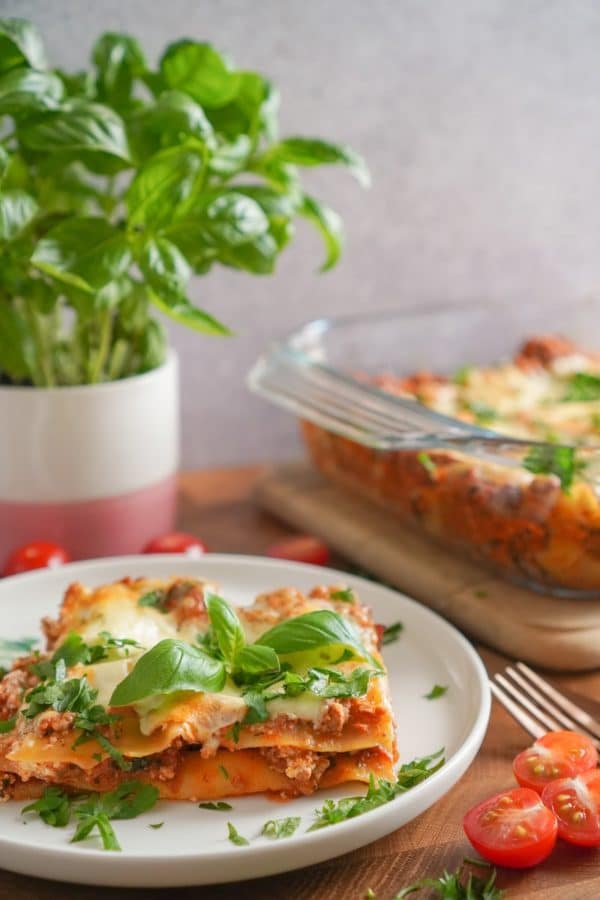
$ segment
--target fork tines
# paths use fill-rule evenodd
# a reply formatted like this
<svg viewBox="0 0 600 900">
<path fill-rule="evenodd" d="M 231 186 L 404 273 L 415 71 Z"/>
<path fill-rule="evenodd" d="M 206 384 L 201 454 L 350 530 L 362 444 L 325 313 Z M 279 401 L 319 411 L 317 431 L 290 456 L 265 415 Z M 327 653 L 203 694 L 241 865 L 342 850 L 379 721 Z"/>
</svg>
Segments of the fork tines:
<svg viewBox="0 0 600 900">
<path fill-rule="evenodd" d="M 522 727 L 536 739 L 549 730 L 570 730 L 582 732 L 592 739 L 596 746 L 600 751 L 600 723 L 574 703 L 522 662 L 518 662 L 513 666 L 507 666 L 503 673 L 496 673 L 490 683 L 493 694 Z"/>
</svg>

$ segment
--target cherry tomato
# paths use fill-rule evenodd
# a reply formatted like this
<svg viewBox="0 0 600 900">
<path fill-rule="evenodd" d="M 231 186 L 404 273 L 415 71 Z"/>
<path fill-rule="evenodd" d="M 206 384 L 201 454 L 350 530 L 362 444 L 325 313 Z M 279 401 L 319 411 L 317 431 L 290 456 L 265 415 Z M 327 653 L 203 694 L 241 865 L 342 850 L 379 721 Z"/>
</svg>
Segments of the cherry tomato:
<svg viewBox="0 0 600 900">
<path fill-rule="evenodd" d="M 537 740 L 527 749 L 516 756 L 513 762 L 513 772 L 520 785 L 541 792 L 547 784 L 556 779 L 576 775 L 594 768 L 598 765 L 598 753 L 592 741 L 583 735 L 572 731 L 554 731 L 546 734 Z"/>
<path fill-rule="evenodd" d="M 513 868 L 525 868 L 536 865 L 547 857 L 554 847 L 557 837 L 557 821 L 553 813 L 543 804 L 539 795 L 529 788 L 515 788 L 494 796 L 472 808 L 464 815 L 463 826 L 467 837 L 477 852 L 492 863 Z"/>
<path fill-rule="evenodd" d="M 143 552 L 147 554 L 182 554 L 193 557 L 198 557 L 203 555 L 207 550 L 206 545 L 200 540 L 193 535 L 182 532 L 174 532 L 159 536 L 153 539 L 144 547 Z"/>
<path fill-rule="evenodd" d="M 329 562 L 330 556 L 329 550 L 325 544 L 315 537 L 307 535 L 303 535 L 286 539 L 268 546 L 266 553 L 270 557 L 323 566 Z"/>
<path fill-rule="evenodd" d="M 573 845 L 600 847 L 600 770 L 594 769 L 574 776 L 556 780 L 547 785 L 542 792 L 542 800 L 557 818 L 559 836 Z"/>
<path fill-rule="evenodd" d="M 22 546 L 14 550 L 8 558 L 2 571 L 2 576 L 8 576 L 40 568 L 54 568 L 70 561 L 70 556 L 64 547 L 55 543 L 47 541 L 37 541 Z"/>
</svg>

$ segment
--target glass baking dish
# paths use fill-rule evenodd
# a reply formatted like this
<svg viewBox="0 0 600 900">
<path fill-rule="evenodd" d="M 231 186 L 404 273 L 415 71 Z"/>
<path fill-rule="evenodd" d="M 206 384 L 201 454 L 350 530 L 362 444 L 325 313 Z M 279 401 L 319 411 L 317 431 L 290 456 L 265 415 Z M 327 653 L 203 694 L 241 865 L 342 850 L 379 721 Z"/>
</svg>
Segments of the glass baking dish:
<svg viewBox="0 0 600 900">
<path fill-rule="evenodd" d="M 587 350 L 600 350 L 600 340 L 593 346 L 600 322 L 600 305 L 592 298 L 565 307 L 531 305 L 520 308 L 460 306 L 381 313 L 310 322 L 273 347 L 255 363 L 248 380 L 250 388 L 299 416 L 301 433 L 313 463 L 329 479 L 376 502 L 391 513 L 401 516 L 436 540 L 480 562 L 502 576 L 537 591 L 558 596 L 600 598 L 600 453 L 592 434 L 583 447 L 567 441 L 519 439 L 495 432 L 492 423 L 473 423 L 436 412 L 416 400 L 391 394 L 367 380 L 388 372 L 402 377 L 423 370 L 450 376 L 463 368 L 489 365 L 510 359 L 529 336 L 561 334 Z M 545 471 L 531 460 L 566 459 L 571 475 L 563 480 L 561 467 Z"/>
</svg>

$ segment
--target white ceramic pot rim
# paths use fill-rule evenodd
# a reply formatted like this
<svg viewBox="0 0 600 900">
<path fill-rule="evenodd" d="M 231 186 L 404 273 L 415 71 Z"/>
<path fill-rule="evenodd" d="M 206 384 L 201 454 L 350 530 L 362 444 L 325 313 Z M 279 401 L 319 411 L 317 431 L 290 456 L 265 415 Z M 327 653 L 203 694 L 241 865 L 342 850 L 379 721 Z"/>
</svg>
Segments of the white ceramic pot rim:
<svg viewBox="0 0 600 900">
<path fill-rule="evenodd" d="M 165 363 L 149 372 L 112 382 L 59 388 L 4 387 L 0 393 L 0 503 L 44 504 L 67 503 L 119 496 L 156 485 L 173 476 L 178 466 L 179 446 L 178 360 L 175 351 L 170 351 Z M 8 507 L 0 514 L 12 515 Z"/>
<path fill-rule="evenodd" d="M 0 385 L 0 394 L 7 392 L 18 392 L 25 396 L 29 396 L 42 391 L 46 394 L 68 393 L 73 396 L 79 392 L 104 391 L 114 391 L 124 386 L 151 380 L 157 377 L 167 369 L 171 369 L 177 364 L 178 356 L 175 350 L 169 346 L 166 353 L 164 361 L 158 366 L 145 372 L 110 381 L 106 381 L 76 385 L 41 386 L 23 385 Z"/>
</svg>

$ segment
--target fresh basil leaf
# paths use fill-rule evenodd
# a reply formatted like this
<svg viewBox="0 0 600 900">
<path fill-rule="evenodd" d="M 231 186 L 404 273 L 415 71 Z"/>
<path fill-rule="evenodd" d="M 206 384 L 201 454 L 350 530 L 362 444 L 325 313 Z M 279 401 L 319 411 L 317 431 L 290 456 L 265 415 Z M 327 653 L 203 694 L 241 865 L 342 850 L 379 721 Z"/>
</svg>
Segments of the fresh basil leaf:
<svg viewBox="0 0 600 900">
<path fill-rule="evenodd" d="M 269 647 L 264 647 L 253 644 L 242 647 L 236 654 L 234 660 L 235 674 L 236 680 L 247 681 L 265 675 L 276 673 L 280 672 L 280 663 L 277 654 Z"/>
<path fill-rule="evenodd" d="M 11 70 L 0 77 L 0 115 L 9 115 L 16 116 L 42 110 L 48 110 L 57 108 L 63 95 L 63 85 L 60 79 L 54 74 L 24 67 Z"/>
<path fill-rule="evenodd" d="M 292 836 L 298 828 L 301 822 L 301 817 L 287 817 L 287 818 L 267 820 L 261 830 L 261 835 L 274 839 L 286 838 Z"/>
<path fill-rule="evenodd" d="M 162 93 L 157 99 L 155 105 L 144 107 L 131 116 L 128 126 L 130 141 L 137 157 L 144 160 L 163 149 L 181 144 L 182 140 L 193 138 L 211 148 L 215 145 L 215 139 L 212 126 L 201 106 L 183 92 L 174 90 L 169 90 Z"/>
<path fill-rule="evenodd" d="M 211 172 L 221 176 L 232 176 L 239 173 L 245 169 L 252 150 L 252 143 L 247 134 L 240 134 L 234 141 L 220 145 L 214 152 L 209 163 L 209 168 Z"/>
<path fill-rule="evenodd" d="M 271 647 L 279 656 L 302 653 L 317 657 L 322 660 L 332 662 L 339 656 L 339 651 L 347 648 L 352 651 L 354 658 L 369 660 L 370 656 L 362 644 L 355 630 L 344 618 L 331 610 L 317 610 L 294 618 L 285 620 L 275 626 L 261 636 L 256 643 L 259 645 Z"/>
<path fill-rule="evenodd" d="M 230 70 L 224 58 L 208 43 L 201 43 L 188 40 L 182 40 L 168 46 L 160 61 L 160 73 L 167 87 L 185 92 L 203 107 L 210 108 L 224 106 L 237 94 L 239 80 L 238 76 Z"/>
<path fill-rule="evenodd" d="M 178 300 L 184 295 L 191 273 L 191 267 L 177 246 L 164 237 L 151 238 L 145 243 L 139 261 L 140 267 L 148 283 L 157 294 L 167 300 L 171 299 Z"/>
<path fill-rule="evenodd" d="M 360 667 L 348 673 L 341 673 L 334 670 L 314 668 L 309 670 L 309 679 L 307 685 L 307 689 L 314 694 L 323 698 L 331 699 L 336 698 L 360 697 L 367 695 L 370 679 L 375 675 L 380 674 L 379 670 L 372 670 Z"/>
<path fill-rule="evenodd" d="M 203 181 L 205 164 L 205 151 L 203 146 L 194 140 L 189 140 L 178 146 L 166 149 L 155 154 L 142 166 L 128 188 L 126 198 L 129 211 L 129 223 L 131 228 L 145 226 L 156 229 L 169 224 L 176 217 L 182 214 L 183 204 L 193 198 L 201 189 Z"/>
<path fill-rule="evenodd" d="M 97 87 L 99 99 L 118 108 L 126 107 L 130 100 L 134 79 L 143 75 L 146 69 L 146 61 L 142 50 L 137 40 L 128 35 L 109 32 L 102 35 L 94 44 L 92 52 L 93 61 L 98 71 L 97 82 Z"/>
<path fill-rule="evenodd" d="M 29 21 L 19 18 L 1 18 L 0 23 L 0 71 L 6 71 L 24 63 L 34 69 L 43 70 L 47 66 L 45 54 L 41 37 L 36 27 Z"/>
<path fill-rule="evenodd" d="M 37 245 L 32 256 L 32 264 L 52 277 L 84 291 L 98 290 L 125 273 L 131 263 L 132 257 L 126 238 L 120 230 L 103 219 L 88 217 L 72 217 L 53 227 Z"/>
<path fill-rule="evenodd" d="M 304 166 L 313 166 L 325 164 L 341 164 L 347 166 L 351 172 L 363 187 L 368 187 L 370 183 L 370 175 L 365 162 L 361 156 L 349 147 L 314 138 L 291 137 L 271 146 L 264 155 L 268 162 L 290 164 Z"/>
<path fill-rule="evenodd" d="M 241 135 L 248 135 L 254 147 L 262 133 L 269 140 L 275 140 L 277 132 L 277 122 L 279 107 L 279 94 L 271 83 L 256 72 L 238 72 L 237 77 L 237 87 L 236 94 L 230 102 L 218 108 L 209 110 L 209 116 L 216 130 L 230 141 L 234 141 Z"/>
<path fill-rule="evenodd" d="M 163 313 L 175 321 L 203 334 L 219 336 L 227 336 L 231 334 L 230 330 L 207 312 L 196 307 L 184 296 L 176 298 L 161 295 L 150 288 L 148 293 L 152 303 Z"/>
<path fill-rule="evenodd" d="M 222 264 L 259 275 L 265 275 L 270 274 L 274 271 L 279 249 L 277 242 L 270 233 L 264 233 L 245 243 L 238 245 L 222 245 L 218 251 L 218 259 Z"/>
<path fill-rule="evenodd" d="M 129 705 L 151 696 L 168 694 L 178 691 L 219 692 L 225 684 L 225 669 L 223 663 L 210 657 L 197 648 L 176 639 L 164 639 L 139 658 L 133 669 L 115 689 L 110 700 L 110 705 L 116 707 Z"/>
<path fill-rule="evenodd" d="M 321 267 L 321 271 L 327 271 L 335 266 L 342 252 L 344 241 L 344 236 L 342 220 L 334 210 L 322 204 L 313 197 L 304 193 L 302 204 L 300 208 L 300 214 L 309 221 L 316 226 L 322 237 L 326 248 L 326 257 Z"/>
<path fill-rule="evenodd" d="M 85 153 L 101 153 L 125 163 L 130 163 L 130 154 L 122 119 L 108 107 L 80 99 L 72 99 L 64 103 L 60 110 L 48 112 L 30 118 L 19 128 L 18 137 L 29 148 L 50 153 L 78 152 L 86 160 Z"/>
<path fill-rule="evenodd" d="M 2 185 L 6 174 L 9 168 L 10 162 L 10 157 L 8 153 L 4 147 L 0 144 L 0 185 Z"/>
<path fill-rule="evenodd" d="M 191 219 L 196 217 L 211 239 L 223 244 L 234 247 L 251 241 L 268 231 L 269 225 L 267 217 L 259 205 L 251 198 L 234 190 L 224 190 L 212 196 L 208 195 L 199 206 L 192 211 Z"/>
<path fill-rule="evenodd" d="M 35 199 L 29 194 L 19 189 L 0 191 L 0 241 L 11 241 L 18 237 L 34 219 L 38 211 L 38 205 Z"/>
<path fill-rule="evenodd" d="M 212 631 L 222 656 L 231 666 L 245 644 L 245 636 L 239 618 L 233 609 L 224 599 L 217 595 L 209 593 L 205 598 L 206 605 L 211 624 Z"/>
</svg>

